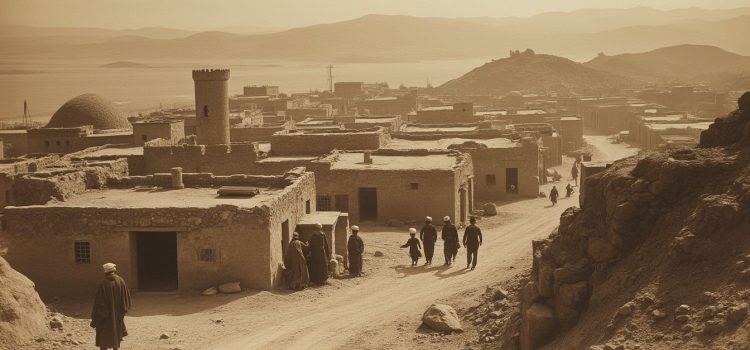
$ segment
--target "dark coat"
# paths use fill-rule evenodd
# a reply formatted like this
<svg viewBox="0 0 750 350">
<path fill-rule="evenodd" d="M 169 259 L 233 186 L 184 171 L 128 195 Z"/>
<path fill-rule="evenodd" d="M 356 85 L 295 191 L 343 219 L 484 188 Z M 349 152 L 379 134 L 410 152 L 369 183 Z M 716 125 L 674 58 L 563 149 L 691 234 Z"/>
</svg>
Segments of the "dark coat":
<svg viewBox="0 0 750 350">
<path fill-rule="evenodd" d="M 347 246 L 348 251 L 349 265 L 349 270 L 351 274 L 356 274 L 361 272 L 362 268 L 362 255 L 364 251 L 364 244 L 362 238 L 357 235 L 350 235 Z"/>
<path fill-rule="evenodd" d="M 127 331 L 124 321 L 124 317 L 132 305 L 129 290 L 124 280 L 113 272 L 106 275 L 104 280 L 100 284 L 97 290 L 91 314 L 91 326 L 96 329 L 96 346 L 104 348 L 119 348 L 123 337 L 127 336 Z"/>
<path fill-rule="evenodd" d="M 473 224 L 466 227 L 463 237 L 463 244 L 468 248 L 476 248 L 480 246 L 482 242 L 482 236 L 481 229 Z"/>
<path fill-rule="evenodd" d="M 441 235 L 444 242 L 444 252 L 451 252 L 455 255 L 457 251 L 459 246 L 459 242 L 458 233 L 456 226 L 450 223 L 447 223 L 443 226 Z"/>
<path fill-rule="evenodd" d="M 422 256 L 420 249 L 421 249 L 421 244 L 418 239 L 414 238 L 416 237 L 410 237 L 405 244 L 400 247 L 403 248 L 409 248 L 409 254 L 411 258 L 415 260 Z"/>
<path fill-rule="evenodd" d="M 330 259 L 330 248 L 327 241 L 327 238 L 323 232 L 313 232 L 309 239 L 309 250 L 308 267 L 311 281 L 317 284 L 322 284 L 328 279 L 328 262 Z"/>
<path fill-rule="evenodd" d="M 437 241 L 437 231 L 435 227 L 431 223 L 427 223 L 421 228 L 420 235 L 420 239 L 427 244 L 435 244 L 433 243 Z"/>
<path fill-rule="evenodd" d="M 553 188 L 550 193 L 550 198 L 552 201 L 556 201 L 559 196 L 559 193 L 557 189 L 555 188 Z"/>
</svg>

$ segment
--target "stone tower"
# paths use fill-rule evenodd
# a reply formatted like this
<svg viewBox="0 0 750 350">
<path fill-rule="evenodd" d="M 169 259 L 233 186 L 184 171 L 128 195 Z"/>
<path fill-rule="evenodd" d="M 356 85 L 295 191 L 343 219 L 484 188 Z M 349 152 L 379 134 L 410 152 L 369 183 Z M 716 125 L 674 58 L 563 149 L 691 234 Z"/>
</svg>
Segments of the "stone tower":
<svg viewBox="0 0 750 350">
<path fill-rule="evenodd" d="M 204 69 L 202 70 L 193 70 L 192 75 L 194 82 L 195 91 L 197 142 L 203 145 L 230 144 L 229 108 L 228 103 L 228 82 L 230 74 L 229 69 Z"/>
</svg>

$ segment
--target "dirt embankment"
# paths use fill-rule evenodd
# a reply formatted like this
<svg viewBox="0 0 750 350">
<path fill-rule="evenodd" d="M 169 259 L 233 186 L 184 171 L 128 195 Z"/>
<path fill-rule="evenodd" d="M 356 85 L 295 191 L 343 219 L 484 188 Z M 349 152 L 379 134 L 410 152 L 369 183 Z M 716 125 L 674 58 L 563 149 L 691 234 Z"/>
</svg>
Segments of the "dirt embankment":
<svg viewBox="0 0 750 350">
<path fill-rule="evenodd" d="M 702 137 L 701 147 L 644 154 L 618 161 L 606 171 L 587 179 L 581 208 L 570 208 L 561 215 L 559 227 L 546 240 L 533 241 L 533 267 L 527 284 L 510 293 L 520 306 L 506 317 L 505 326 L 495 332 L 502 348 L 597 349 L 680 349 L 697 348 L 750 349 L 750 323 L 748 316 L 750 297 L 750 92 L 740 98 L 738 111 L 718 120 Z"/>
<path fill-rule="evenodd" d="M 44 334 L 48 331 L 47 310 L 34 288 L 34 283 L 11 267 L 4 259 L 0 256 L 0 349 L 11 349 L 29 341 L 36 336 Z"/>
</svg>

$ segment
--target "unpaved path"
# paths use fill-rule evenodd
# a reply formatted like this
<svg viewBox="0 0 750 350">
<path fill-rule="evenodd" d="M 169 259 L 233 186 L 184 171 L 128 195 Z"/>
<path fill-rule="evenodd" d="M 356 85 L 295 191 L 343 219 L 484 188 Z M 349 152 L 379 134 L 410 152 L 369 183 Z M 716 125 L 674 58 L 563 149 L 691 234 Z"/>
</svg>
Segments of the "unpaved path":
<svg viewBox="0 0 750 350">
<path fill-rule="evenodd" d="M 626 143 L 613 144 L 609 138 L 609 136 L 599 135 L 585 135 L 584 138 L 586 142 L 594 148 L 593 156 L 593 160 L 610 162 L 616 160 L 628 157 L 636 154 L 641 149 L 631 146 Z"/>
</svg>

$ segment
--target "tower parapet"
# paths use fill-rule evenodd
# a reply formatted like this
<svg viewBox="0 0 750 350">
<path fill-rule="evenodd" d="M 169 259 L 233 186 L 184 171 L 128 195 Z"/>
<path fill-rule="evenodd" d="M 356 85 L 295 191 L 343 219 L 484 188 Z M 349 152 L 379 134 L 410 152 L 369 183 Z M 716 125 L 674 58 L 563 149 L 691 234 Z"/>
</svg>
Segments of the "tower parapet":
<svg viewBox="0 0 750 350">
<path fill-rule="evenodd" d="M 228 80 L 230 76 L 230 69 L 197 69 L 192 71 L 192 76 L 194 81 L 205 81 Z"/>
</svg>

